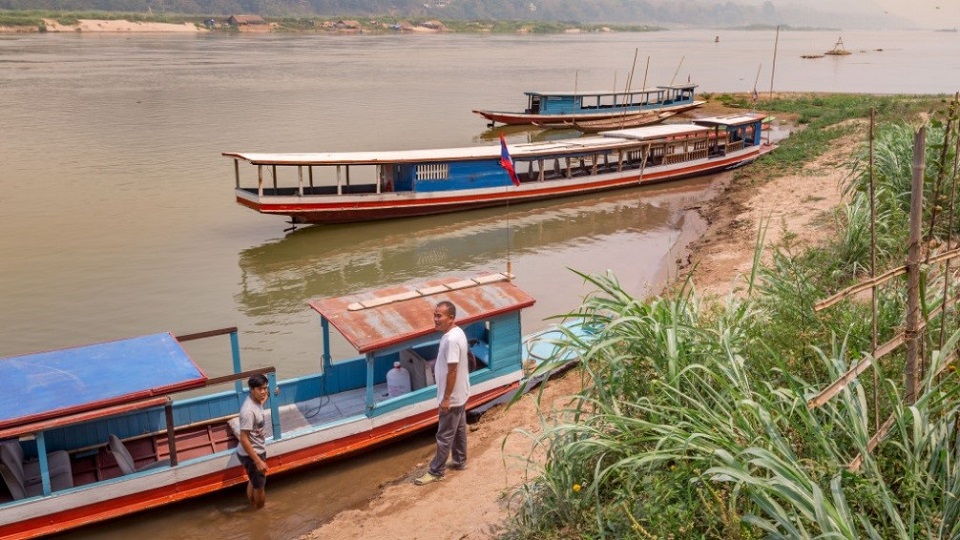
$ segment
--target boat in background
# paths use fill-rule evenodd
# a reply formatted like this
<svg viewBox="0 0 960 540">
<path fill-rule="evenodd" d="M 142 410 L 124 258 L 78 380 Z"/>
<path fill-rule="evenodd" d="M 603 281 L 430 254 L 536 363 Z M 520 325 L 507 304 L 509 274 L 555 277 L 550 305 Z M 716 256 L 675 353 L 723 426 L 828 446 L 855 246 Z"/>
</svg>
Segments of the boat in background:
<svg viewBox="0 0 960 540">
<path fill-rule="evenodd" d="M 559 349 L 556 341 L 566 332 L 589 336 L 576 322 L 522 338 L 520 311 L 536 302 L 503 274 L 488 274 L 465 279 L 451 277 L 308 303 L 321 315 L 322 372 L 277 382 L 275 367 L 242 370 L 236 327 L 179 337 L 163 333 L 68 349 L 0 359 L 0 374 L 21 388 L 9 395 L 0 413 L 0 471 L 7 493 L 0 492 L 0 539 L 34 538 L 180 501 L 247 482 L 236 454 L 239 408 L 246 396 L 241 382 L 254 373 L 267 373 L 270 389 L 266 425 L 269 475 L 281 474 L 370 449 L 437 425 L 437 400 L 429 360 L 436 357 L 439 340 L 431 315 L 439 300 L 453 301 L 470 344 L 471 394 L 467 407 L 470 411 L 517 392 L 528 370 L 541 361 L 570 354 Z M 231 375 L 210 378 L 198 367 L 182 347 L 182 342 L 225 335 L 230 336 Z M 337 359 L 331 349 L 330 328 L 339 332 L 360 356 Z M 396 361 L 410 373 L 410 389 L 389 388 L 386 380 Z M 173 401 L 172 394 L 232 383 L 234 388 Z"/>
<path fill-rule="evenodd" d="M 640 127 L 659 123 L 679 113 L 675 111 L 646 111 L 637 113 L 625 113 L 612 117 L 594 120 L 572 121 L 562 122 L 558 124 L 550 123 L 534 123 L 534 125 L 546 129 L 574 129 L 584 133 L 597 133 L 603 131 Z"/>
<path fill-rule="evenodd" d="M 830 50 L 823 53 L 824 55 L 839 56 L 843 56 L 853 54 L 844 48 L 842 37 L 838 37 L 838 39 L 834 46 L 834 48 Z"/>
<path fill-rule="evenodd" d="M 719 172 L 747 164 L 775 147 L 761 140 L 764 114 L 744 113 L 735 115 L 700 118 L 688 123 L 666 124 L 603 132 L 590 137 L 551 140 L 518 144 L 427 150 L 331 153 L 260 153 L 226 152 L 222 154 L 234 161 L 236 203 L 268 215 L 288 216 L 293 223 L 333 224 L 428 215 L 549 199 L 670 181 Z M 516 173 L 517 186 L 502 165 L 506 149 Z M 241 175 L 241 161 L 253 166 L 254 176 L 251 182 Z"/>
<path fill-rule="evenodd" d="M 696 84 L 689 83 L 677 85 L 659 86 L 654 89 L 616 91 L 566 92 L 525 92 L 527 99 L 527 108 L 522 112 L 475 110 L 473 112 L 489 120 L 488 126 L 492 128 L 495 124 L 516 125 L 537 123 L 555 125 L 565 122 L 579 122 L 604 119 L 626 114 L 655 111 L 681 113 L 703 105 L 705 101 L 695 99 Z"/>
</svg>

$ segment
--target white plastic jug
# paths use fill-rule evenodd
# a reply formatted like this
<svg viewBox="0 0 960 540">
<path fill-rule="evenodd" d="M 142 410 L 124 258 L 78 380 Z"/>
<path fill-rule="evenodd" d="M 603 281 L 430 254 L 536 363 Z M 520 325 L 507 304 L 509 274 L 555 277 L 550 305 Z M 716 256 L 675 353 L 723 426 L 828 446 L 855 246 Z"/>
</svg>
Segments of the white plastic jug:
<svg viewBox="0 0 960 540">
<path fill-rule="evenodd" d="M 389 371 L 386 376 L 387 381 L 388 397 L 392 398 L 400 396 L 411 391 L 411 380 L 409 372 L 398 361 L 394 363 L 394 368 Z"/>
</svg>

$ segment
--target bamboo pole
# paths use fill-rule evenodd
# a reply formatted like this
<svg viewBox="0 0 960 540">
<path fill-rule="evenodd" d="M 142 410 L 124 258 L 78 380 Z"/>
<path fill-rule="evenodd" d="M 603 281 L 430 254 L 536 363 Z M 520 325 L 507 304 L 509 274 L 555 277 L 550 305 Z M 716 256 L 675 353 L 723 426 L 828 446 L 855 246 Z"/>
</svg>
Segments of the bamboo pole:
<svg viewBox="0 0 960 540">
<path fill-rule="evenodd" d="M 776 63 L 778 45 L 779 35 L 780 26 L 778 25 L 776 29 L 775 45 L 774 49 L 772 69 L 771 73 L 770 88 L 769 94 L 771 99 L 773 99 L 773 92 Z"/>
<path fill-rule="evenodd" d="M 679 72 L 685 58 L 685 54 L 684 56 L 682 56 L 674 75 L 670 82 L 670 86 L 673 86 L 674 84 L 675 79 Z"/>
<path fill-rule="evenodd" d="M 954 144 L 954 159 L 951 183 L 951 189 L 948 226 L 947 229 L 947 243 L 946 247 L 948 252 L 952 250 L 952 245 L 953 233 L 955 225 L 955 203 L 957 195 L 958 171 L 958 167 L 960 167 L 960 134 L 959 132 Z M 944 271 L 943 304 L 944 312 L 941 318 L 940 341 L 940 348 L 942 351 L 946 330 L 946 321 L 948 313 L 948 294 L 950 282 L 951 268 L 951 261 L 949 258 L 945 263 Z M 960 91 L 955 96 L 952 106 L 952 113 L 949 118 L 948 122 L 958 122 L 957 117 L 958 109 L 960 109 Z M 957 130 L 960 131 L 960 125 Z"/>
<path fill-rule="evenodd" d="M 907 308 L 905 330 L 906 339 L 905 390 L 904 394 L 907 404 L 913 405 L 917 398 L 919 366 L 919 347 L 920 287 L 921 229 L 925 156 L 925 141 L 926 127 L 922 126 L 915 132 L 912 171 L 912 179 L 907 266 L 908 287 L 907 294 Z"/>
<path fill-rule="evenodd" d="M 870 213 L 870 235 L 871 241 L 870 250 L 871 262 L 870 273 L 871 279 L 875 279 L 877 270 L 876 253 L 876 196 L 874 170 L 875 158 L 874 154 L 875 146 L 875 109 L 871 107 L 870 114 L 869 139 L 869 167 L 868 171 L 869 179 Z M 872 350 L 875 358 L 877 353 L 878 339 L 878 288 L 875 283 L 871 288 L 872 326 Z M 875 430 L 879 430 L 879 374 L 877 370 L 873 370 L 873 393 L 875 424 Z"/>
<path fill-rule="evenodd" d="M 650 62 L 650 57 L 648 54 L 646 61 L 646 65 L 644 75 L 642 90 L 646 90 L 647 79 Z"/>
</svg>

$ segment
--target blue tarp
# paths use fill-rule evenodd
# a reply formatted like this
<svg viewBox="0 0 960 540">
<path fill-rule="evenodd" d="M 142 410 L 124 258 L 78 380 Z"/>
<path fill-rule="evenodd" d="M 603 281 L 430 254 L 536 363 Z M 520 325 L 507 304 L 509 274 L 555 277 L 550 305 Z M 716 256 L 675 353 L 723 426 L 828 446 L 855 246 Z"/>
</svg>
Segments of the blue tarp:
<svg viewBox="0 0 960 540">
<path fill-rule="evenodd" d="M 207 378 L 170 333 L 163 333 L 79 347 L 0 359 L 0 378 L 8 388 L 0 394 L 0 428 L 154 396 L 201 385 Z"/>
</svg>

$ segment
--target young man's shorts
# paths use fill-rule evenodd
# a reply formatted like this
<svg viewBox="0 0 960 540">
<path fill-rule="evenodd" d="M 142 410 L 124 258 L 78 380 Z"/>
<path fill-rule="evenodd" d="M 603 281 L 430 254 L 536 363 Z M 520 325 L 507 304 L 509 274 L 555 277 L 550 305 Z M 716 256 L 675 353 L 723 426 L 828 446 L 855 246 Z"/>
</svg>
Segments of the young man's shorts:
<svg viewBox="0 0 960 540">
<path fill-rule="evenodd" d="M 245 456 L 238 453 L 238 457 L 245 469 L 249 480 L 254 489 L 262 489 L 265 487 L 266 475 L 258 470 L 255 463 L 249 456 Z M 266 461 L 266 453 L 257 454 L 261 460 Z"/>
</svg>

